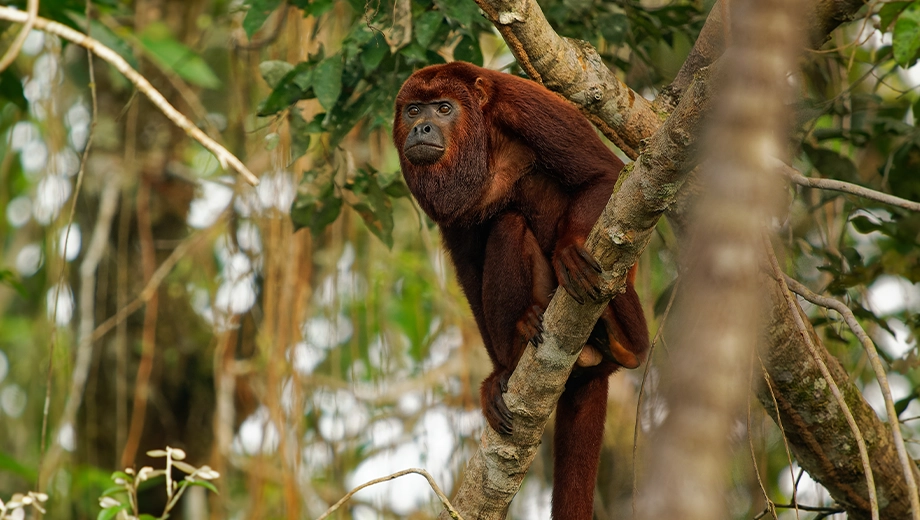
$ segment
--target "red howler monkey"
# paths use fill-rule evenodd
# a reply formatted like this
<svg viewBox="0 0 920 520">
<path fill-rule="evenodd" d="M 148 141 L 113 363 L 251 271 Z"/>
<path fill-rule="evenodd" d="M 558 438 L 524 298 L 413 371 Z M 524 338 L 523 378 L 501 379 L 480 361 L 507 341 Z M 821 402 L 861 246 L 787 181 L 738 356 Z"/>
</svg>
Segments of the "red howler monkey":
<svg viewBox="0 0 920 520">
<path fill-rule="evenodd" d="M 421 207 L 439 226 L 494 368 L 481 386 L 481 404 L 488 424 L 500 434 L 512 433 L 512 416 L 503 399 L 507 382 L 528 342 L 542 342 L 542 314 L 559 284 L 578 302 L 599 297 L 600 268 L 583 243 L 610 197 L 623 163 L 605 146 L 587 120 L 572 106 L 533 81 L 459 62 L 422 68 L 406 81 L 396 98 L 394 136 L 405 180 Z M 606 411 L 608 376 L 620 366 L 636 368 L 644 358 L 650 342 L 641 304 L 633 286 L 634 269 L 624 292 L 611 301 L 596 324 L 558 403 L 554 444 L 553 518 L 589 520 L 593 517 L 593 495 Z"/>
</svg>

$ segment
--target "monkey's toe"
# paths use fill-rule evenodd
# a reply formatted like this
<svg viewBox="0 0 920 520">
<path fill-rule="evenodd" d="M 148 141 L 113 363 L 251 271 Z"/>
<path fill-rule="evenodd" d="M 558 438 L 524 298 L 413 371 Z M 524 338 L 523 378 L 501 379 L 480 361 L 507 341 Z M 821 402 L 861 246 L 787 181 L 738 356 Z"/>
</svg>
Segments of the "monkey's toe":
<svg viewBox="0 0 920 520">
<path fill-rule="evenodd" d="M 517 329 L 522 338 L 528 343 L 533 342 L 534 346 L 539 346 L 543 340 L 543 334 L 544 330 L 542 324 L 542 320 L 544 309 L 535 303 L 529 308 L 517 323 Z"/>
<path fill-rule="evenodd" d="M 578 303 L 583 303 L 588 300 L 597 300 L 600 296 L 601 274 L 601 267 L 587 251 L 581 245 L 573 244 L 560 249 L 554 256 L 553 261 L 559 283 Z"/>
<path fill-rule="evenodd" d="M 509 435 L 513 432 L 513 427 L 512 414 L 505 402 L 502 394 L 507 391 L 507 383 L 511 373 L 500 373 L 494 373 L 485 380 L 483 384 L 481 397 L 484 416 L 491 427 L 500 434 Z"/>
</svg>

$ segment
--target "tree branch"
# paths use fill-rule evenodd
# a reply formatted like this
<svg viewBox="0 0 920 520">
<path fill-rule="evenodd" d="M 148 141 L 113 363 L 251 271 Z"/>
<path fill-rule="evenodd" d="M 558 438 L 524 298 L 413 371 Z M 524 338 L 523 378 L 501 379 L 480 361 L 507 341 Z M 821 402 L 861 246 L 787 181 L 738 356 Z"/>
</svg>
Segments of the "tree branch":
<svg viewBox="0 0 920 520">
<path fill-rule="evenodd" d="M 141 92 L 171 121 L 213 154 L 218 160 L 223 168 L 227 168 L 228 164 L 245 178 L 252 186 L 259 185 L 259 180 L 237 157 L 207 135 L 176 109 L 152 86 L 148 80 L 129 65 L 122 57 L 98 41 L 59 23 L 40 17 L 35 17 L 35 28 L 60 37 L 86 48 L 121 72 Z M 0 19 L 25 24 L 28 20 L 27 13 L 0 5 Z"/>
<path fill-rule="evenodd" d="M 560 36 L 552 28 L 535 0 L 475 0 L 504 38 L 518 62 L 530 77 L 562 95 L 577 105 L 594 124 L 617 146 L 633 160 L 638 156 L 642 139 L 651 136 L 661 123 L 650 102 L 624 84 L 605 66 L 596 50 L 586 42 Z"/>
<path fill-rule="evenodd" d="M 401 477 L 410 474 L 419 474 L 425 478 L 439 499 L 450 518 L 456 520 L 464 520 L 451 504 L 449 500 L 429 473 L 423 469 L 415 468 L 411 468 L 369 481 L 358 486 L 349 492 L 320 516 L 316 520 L 323 520 L 336 511 L 356 493 L 364 488 Z"/>
<path fill-rule="evenodd" d="M 39 2 L 38 0 L 28 0 L 26 13 L 27 17 L 19 32 L 0 60 L 0 72 L 4 71 L 15 59 L 18 56 L 25 41 L 35 24 L 37 17 Z"/>
<path fill-rule="evenodd" d="M 920 203 L 912 201 L 847 182 L 829 179 L 805 177 L 796 169 L 777 160 L 782 173 L 796 184 L 805 187 L 837 191 L 880 202 L 912 211 L 920 212 Z"/>
</svg>

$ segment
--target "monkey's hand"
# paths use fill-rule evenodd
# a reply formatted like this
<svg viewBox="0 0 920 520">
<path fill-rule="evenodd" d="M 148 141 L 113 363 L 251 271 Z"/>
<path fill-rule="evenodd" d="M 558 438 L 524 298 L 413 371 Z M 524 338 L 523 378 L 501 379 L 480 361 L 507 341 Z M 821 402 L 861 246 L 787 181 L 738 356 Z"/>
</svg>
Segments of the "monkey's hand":
<svg viewBox="0 0 920 520">
<path fill-rule="evenodd" d="M 553 265 L 559 283 L 574 300 L 581 304 L 589 300 L 597 300 L 600 296 L 600 289 L 602 268 L 589 252 L 584 248 L 583 243 L 571 243 L 567 245 L 561 245 L 555 252 L 553 256 Z"/>
<path fill-rule="evenodd" d="M 542 324 L 542 320 L 545 309 L 538 304 L 533 304 L 516 323 L 517 330 L 523 340 L 525 345 L 532 342 L 534 346 L 538 346 L 542 343 L 544 330 Z"/>
<path fill-rule="evenodd" d="M 483 382 L 481 389 L 481 404 L 484 416 L 492 429 L 501 434 L 509 435 L 513 432 L 512 415 L 503 398 L 503 393 L 507 392 L 507 385 L 511 372 L 496 368 Z"/>
</svg>

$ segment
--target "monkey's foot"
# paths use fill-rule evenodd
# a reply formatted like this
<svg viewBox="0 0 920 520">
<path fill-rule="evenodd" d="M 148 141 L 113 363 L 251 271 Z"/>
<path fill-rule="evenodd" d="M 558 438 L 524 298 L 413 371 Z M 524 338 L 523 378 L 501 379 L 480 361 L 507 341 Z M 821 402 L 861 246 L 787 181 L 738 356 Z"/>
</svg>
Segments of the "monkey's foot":
<svg viewBox="0 0 920 520">
<path fill-rule="evenodd" d="M 533 342 L 534 346 L 539 346 L 543 340 L 543 334 L 544 330 L 542 324 L 542 318 L 545 310 L 538 305 L 534 303 L 518 321 L 516 326 L 519 333 L 526 343 Z"/>
<path fill-rule="evenodd" d="M 481 389 L 481 404 L 484 416 L 491 427 L 497 432 L 501 434 L 510 435 L 513 430 L 512 415 L 503 398 L 503 393 L 507 391 L 508 380 L 510 376 L 510 372 L 500 372 L 496 371 L 484 380 Z"/>
<path fill-rule="evenodd" d="M 598 365 L 603 359 L 603 358 L 599 351 L 592 345 L 585 345 L 582 349 L 575 364 L 580 367 L 590 367 Z"/>
<path fill-rule="evenodd" d="M 559 283 L 574 300 L 581 304 L 589 300 L 595 300 L 600 297 L 601 267 L 589 252 L 581 244 L 571 244 L 557 250 L 553 258 L 553 264 Z"/>
</svg>

